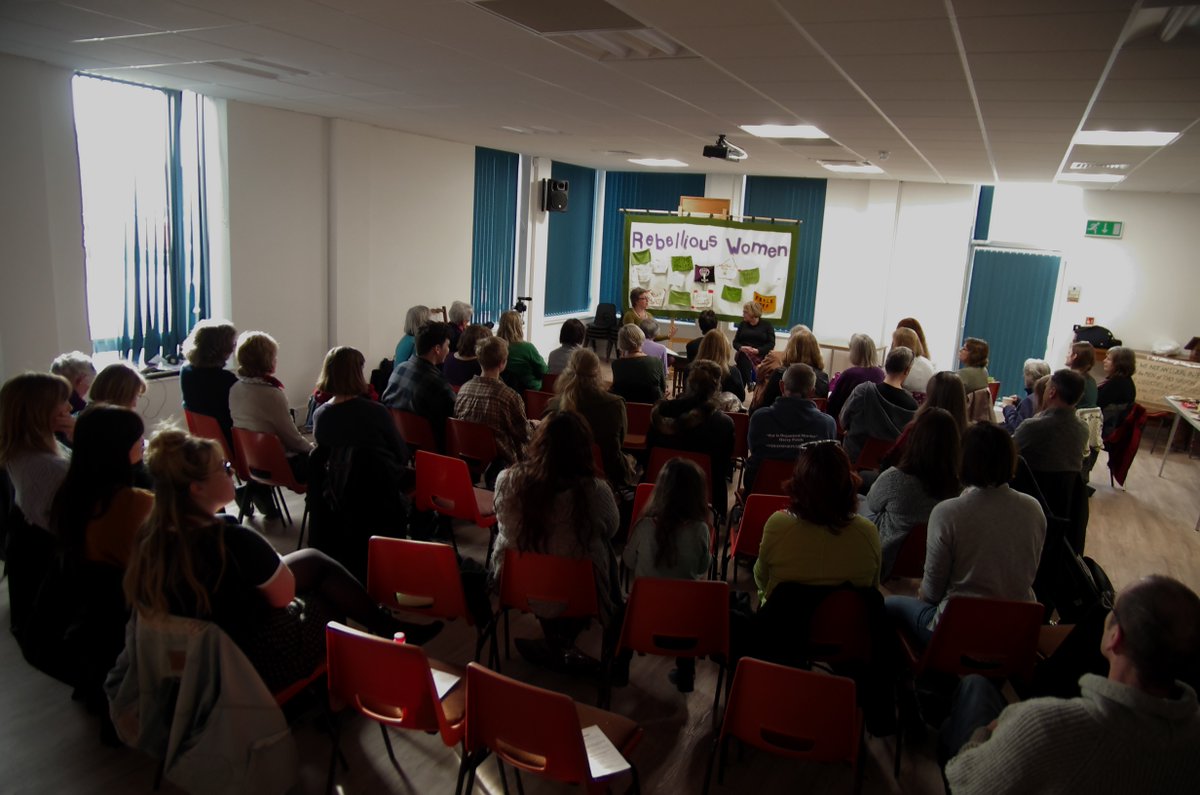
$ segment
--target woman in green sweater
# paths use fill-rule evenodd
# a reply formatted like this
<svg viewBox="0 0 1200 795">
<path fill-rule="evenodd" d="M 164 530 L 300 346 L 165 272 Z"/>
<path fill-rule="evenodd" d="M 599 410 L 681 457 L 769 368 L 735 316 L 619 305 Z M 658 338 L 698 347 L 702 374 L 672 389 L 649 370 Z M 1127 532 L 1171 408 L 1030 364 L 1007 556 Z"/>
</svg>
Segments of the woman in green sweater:
<svg viewBox="0 0 1200 795">
<path fill-rule="evenodd" d="M 542 378 L 548 371 L 546 362 L 533 344 L 524 340 L 522 319 L 520 313 L 510 310 L 501 314 L 496 335 L 508 343 L 508 359 L 506 368 L 502 375 L 504 382 L 519 392 L 527 389 L 540 390 L 542 385 Z"/>
</svg>

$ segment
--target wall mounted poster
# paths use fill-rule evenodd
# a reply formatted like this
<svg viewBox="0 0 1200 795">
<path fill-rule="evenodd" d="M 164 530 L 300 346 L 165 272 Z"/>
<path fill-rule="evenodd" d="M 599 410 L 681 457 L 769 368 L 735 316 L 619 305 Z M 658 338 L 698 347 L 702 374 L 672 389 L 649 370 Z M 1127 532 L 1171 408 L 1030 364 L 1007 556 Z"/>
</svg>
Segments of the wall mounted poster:
<svg viewBox="0 0 1200 795">
<path fill-rule="evenodd" d="M 787 317 L 799 234 L 799 223 L 763 223 L 670 216 L 625 215 L 626 294 L 636 286 L 650 290 L 650 309 L 659 316 L 688 317 L 712 308 L 722 320 L 741 321 L 743 304 L 753 300 L 761 306 L 764 318 L 775 322 Z"/>
</svg>

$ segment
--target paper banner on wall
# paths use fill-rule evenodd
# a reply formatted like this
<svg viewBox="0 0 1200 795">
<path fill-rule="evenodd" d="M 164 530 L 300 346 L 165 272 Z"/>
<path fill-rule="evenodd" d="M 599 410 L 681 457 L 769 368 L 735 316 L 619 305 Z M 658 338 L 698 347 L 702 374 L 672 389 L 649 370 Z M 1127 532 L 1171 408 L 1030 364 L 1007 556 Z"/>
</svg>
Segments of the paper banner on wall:
<svg viewBox="0 0 1200 795">
<path fill-rule="evenodd" d="M 753 301 L 758 304 L 764 314 L 771 314 L 775 312 L 776 306 L 776 296 L 772 295 L 768 296 L 763 295 L 755 291 Z"/>
<path fill-rule="evenodd" d="M 653 274 L 661 276 L 666 274 L 668 269 L 668 263 L 664 260 L 657 260 L 651 263 L 651 270 Z"/>
<path fill-rule="evenodd" d="M 708 289 L 698 288 L 693 290 L 692 295 L 692 306 L 697 309 L 710 309 L 713 304 L 713 292 Z"/>
<path fill-rule="evenodd" d="M 693 281 L 698 283 L 707 284 L 713 282 L 714 268 L 711 266 L 695 266 Z"/>
<path fill-rule="evenodd" d="M 722 264 L 717 266 L 717 276 L 720 281 L 725 282 L 734 282 L 737 278 L 737 270 L 735 266 L 731 264 Z"/>
<path fill-rule="evenodd" d="M 737 303 L 742 302 L 742 288 L 729 285 L 722 286 L 721 300 L 728 302 Z"/>
<path fill-rule="evenodd" d="M 633 268 L 633 270 L 636 280 L 640 285 L 645 286 L 649 284 L 651 277 L 651 269 L 649 265 L 638 265 Z"/>
<path fill-rule="evenodd" d="M 668 279 L 668 286 L 673 289 L 678 290 L 685 290 L 689 289 L 690 276 L 692 272 L 690 267 L 686 272 L 676 270 L 669 274 Z"/>
<path fill-rule="evenodd" d="M 631 253 L 631 259 L 634 265 L 645 265 L 650 263 L 652 256 L 652 252 L 648 249 L 636 251 Z"/>
<path fill-rule="evenodd" d="M 691 307 L 691 293 L 685 290 L 670 289 L 669 294 L 669 301 L 670 305 L 680 307 Z"/>
<path fill-rule="evenodd" d="M 659 288 L 654 288 L 649 290 L 649 307 L 661 308 L 663 305 L 666 293 L 665 289 Z"/>
<path fill-rule="evenodd" d="M 760 268 L 747 268 L 739 271 L 739 281 L 742 286 L 748 286 L 758 283 L 760 279 Z"/>
<path fill-rule="evenodd" d="M 693 258 L 689 255 L 682 256 L 671 256 L 671 267 L 674 272 L 691 272 L 693 268 Z"/>
</svg>

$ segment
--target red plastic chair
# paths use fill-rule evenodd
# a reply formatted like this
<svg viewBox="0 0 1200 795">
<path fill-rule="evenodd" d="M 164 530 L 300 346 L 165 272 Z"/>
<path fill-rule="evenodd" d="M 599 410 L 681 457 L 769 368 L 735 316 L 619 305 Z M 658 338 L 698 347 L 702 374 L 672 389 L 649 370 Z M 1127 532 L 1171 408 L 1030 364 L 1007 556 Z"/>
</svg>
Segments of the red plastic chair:
<svg viewBox="0 0 1200 795">
<path fill-rule="evenodd" d="M 458 456 L 467 460 L 474 482 L 478 482 L 499 455 L 495 440 L 495 432 L 487 424 L 455 418 L 448 418 L 446 425 L 446 455 L 451 456 Z"/>
<path fill-rule="evenodd" d="M 437 696 L 432 669 L 462 677 L 466 673 L 463 669 L 429 660 L 420 646 L 399 643 L 367 634 L 335 622 L 329 622 L 326 627 L 329 704 L 334 712 L 350 707 L 379 724 L 391 762 L 399 770 L 400 766 L 391 745 L 388 727 L 392 727 L 440 734 L 445 746 L 452 747 L 462 740 L 465 730 L 466 697 L 465 683 L 459 682 L 441 699 Z M 341 732 L 334 720 L 331 740 L 332 748 L 326 789 L 332 793 Z"/>
<path fill-rule="evenodd" d="M 860 754 L 863 738 L 861 712 L 857 709 L 855 683 L 847 678 L 811 672 L 750 658 L 742 658 L 738 664 L 720 733 L 709 755 L 703 792 L 709 792 L 714 757 L 719 757 L 717 780 L 723 784 L 729 737 L 736 737 L 743 743 L 783 757 L 821 762 L 847 762 L 854 772 L 854 792 L 861 790 Z"/>
<path fill-rule="evenodd" d="M 683 458 L 693 461 L 699 465 L 705 476 L 706 490 L 712 482 L 712 467 L 710 454 L 663 447 L 656 447 L 651 450 L 650 457 L 643 476 L 643 482 L 654 482 L 665 463 L 674 458 Z"/>
<path fill-rule="evenodd" d="M 544 390 L 532 390 L 528 389 L 523 392 L 526 416 L 531 419 L 536 420 L 542 419 L 545 415 L 548 404 L 555 396 L 554 392 Z"/>
<path fill-rule="evenodd" d="M 627 427 L 623 447 L 628 450 L 644 450 L 646 446 L 646 440 L 651 424 L 651 418 L 652 404 L 632 402 L 626 402 Z"/>
<path fill-rule="evenodd" d="M 765 459 L 758 466 L 754 482 L 749 488 L 748 492 L 737 492 L 739 502 L 743 502 L 751 494 L 761 494 L 782 495 L 787 493 L 786 485 L 793 477 L 796 463 L 795 459 L 791 460 L 773 459 Z"/>
<path fill-rule="evenodd" d="M 234 447 L 244 459 L 250 479 L 271 487 L 272 498 L 276 506 L 284 516 L 288 524 L 293 523 L 281 489 L 286 488 L 298 494 L 305 494 L 308 487 L 296 480 L 288 463 L 284 447 L 278 437 L 270 433 L 251 431 L 243 428 L 233 427 Z M 308 511 L 306 503 L 296 549 L 303 547 Z"/>
<path fill-rule="evenodd" d="M 883 456 L 894 446 L 895 440 L 887 440 L 875 437 L 866 437 L 854 466 L 857 471 L 878 470 Z"/>
<path fill-rule="evenodd" d="M 626 547 L 632 540 L 632 535 L 636 526 L 649 502 L 654 487 L 654 483 L 639 483 L 636 488 L 632 509 L 629 530 L 626 540 Z M 710 522 L 710 542 L 713 561 L 710 571 L 710 578 L 714 578 L 716 574 L 716 565 L 718 553 L 718 540 L 715 527 Z M 619 562 L 623 587 L 628 590 L 630 573 L 622 558 Z"/>
<path fill-rule="evenodd" d="M 496 519 L 492 492 L 474 486 L 466 462 L 461 459 L 429 452 L 425 450 L 418 450 L 416 454 L 416 508 L 422 511 L 435 511 L 443 516 L 469 521 L 482 528 L 492 530 L 488 551 L 489 557 L 494 540 Z"/>
<path fill-rule="evenodd" d="M 729 657 L 729 586 L 726 582 L 639 577 L 634 580 L 632 593 L 627 604 L 616 655 L 625 650 L 670 657 L 710 657 L 719 669 L 713 704 L 714 724 L 717 716 Z"/>
<path fill-rule="evenodd" d="M 902 543 L 891 571 L 889 578 L 922 578 L 926 553 L 927 531 L 927 523 L 922 523 L 912 527 L 908 535 Z"/>
<path fill-rule="evenodd" d="M 216 441 L 222 446 L 226 460 L 233 464 L 240 480 L 244 482 L 249 481 L 249 475 L 244 462 L 231 447 L 229 442 L 216 419 L 211 416 L 197 413 L 185 409 L 184 412 L 187 426 L 190 433 L 195 436 Z"/>
<path fill-rule="evenodd" d="M 519 792 L 525 792 L 519 774 L 523 770 L 553 781 L 586 786 L 591 791 L 604 791 L 608 782 L 624 771 L 598 780 L 592 777 L 582 732 L 585 727 L 597 726 L 627 759 L 643 737 L 643 730 L 633 721 L 621 715 L 574 702 L 568 696 L 520 682 L 471 662 L 467 668 L 467 725 L 457 793 L 472 791 L 478 766 L 491 754 L 495 754 L 506 792 L 507 784 L 504 763 L 514 767 Z M 633 792 L 641 792 L 637 769 L 630 765 Z"/>
<path fill-rule="evenodd" d="M 997 381 L 989 381 L 988 385 L 988 389 L 990 393 L 991 401 L 993 405 L 998 401 L 999 397 L 1001 384 Z"/>
<path fill-rule="evenodd" d="M 746 460 L 749 454 L 748 439 L 749 413 L 726 411 L 724 412 L 733 422 L 734 431 L 733 442 L 732 463 L 733 467 L 739 469 L 738 484 L 740 489 Z"/>
<path fill-rule="evenodd" d="M 725 552 L 722 562 L 722 580 L 727 579 L 729 562 L 732 558 L 734 565 L 734 581 L 737 581 L 737 566 L 739 560 L 754 560 L 758 557 L 764 524 L 776 511 L 787 510 L 790 504 L 790 498 L 786 496 L 754 493 L 749 496 L 738 526 L 729 531 L 729 547 Z"/>
<path fill-rule="evenodd" d="M 431 423 L 426 418 L 411 412 L 391 408 L 389 410 L 400 434 L 408 447 L 417 450 L 425 450 L 436 453 L 440 449 L 433 431 Z"/>
<path fill-rule="evenodd" d="M 599 479 L 607 479 L 607 474 L 605 469 L 602 451 L 599 445 L 594 442 L 591 445 L 595 475 Z"/>
<path fill-rule="evenodd" d="M 441 543 L 373 536 L 368 544 L 367 591 L 374 601 L 390 609 L 427 617 L 453 620 L 461 618 L 478 631 L 474 659 L 479 659 L 490 626 L 477 626 L 466 600 L 456 554 L 451 546 Z"/>
<path fill-rule="evenodd" d="M 519 551 L 510 548 L 505 550 L 504 562 L 500 577 L 499 612 L 503 614 L 505 630 L 505 658 L 511 660 L 511 642 L 508 610 L 515 609 L 524 613 L 552 613 L 554 617 L 598 617 L 599 613 L 592 559 L 588 558 L 573 558 Z M 493 668 L 499 670 L 499 654 L 494 630 L 490 658 Z"/>
<path fill-rule="evenodd" d="M 829 663 L 870 661 L 872 653 L 870 614 L 862 594 L 850 588 L 841 588 L 831 592 L 815 609 L 810 619 L 807 649 L 810 661 Z"/>
<path fill-rule="evenodd" d="M 561 374 L 547 374 L 542 377 L 542 387 L 541 391 L 553 394 L 555 393 L 556 384 Z"/>
<path fill-rule="evenodd" d="M 828 402 L 828 398 L 815 397 L 811 399 L 819 411 L 827 414 Z"/>
</svg>

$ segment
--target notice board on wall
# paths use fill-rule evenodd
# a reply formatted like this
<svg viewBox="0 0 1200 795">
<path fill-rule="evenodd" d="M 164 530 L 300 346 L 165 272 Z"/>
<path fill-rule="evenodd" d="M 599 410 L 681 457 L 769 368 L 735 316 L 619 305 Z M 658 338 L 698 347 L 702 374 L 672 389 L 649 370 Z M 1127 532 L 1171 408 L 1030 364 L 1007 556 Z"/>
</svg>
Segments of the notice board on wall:
<svg viewBox="0 0 1200 795">
<path fill-rule="evenodd" d="M 656 314 L 669 317 L 691 317 L 710 308 L 723 320 L 741 321 L 743 304 L 754 300 L 761 308 L 763 317 L 773 322 L 788 317 L 799 235 L 799 222 L 769 223 L 656 215 L 625 215 L 625 292 L 640 286 L 650 292 L 649 309 Z"/>
<path fill-rule="evenodd" d="M 1172 410 L 1163 398 L 1169 395 L 1193 398 L 1200 397 L 1200 363 L 1179 359 L 1157 356 L 1144 352 L 1136 352 L 1136 368 L 1133 378 L 1137 392 L 1137 401 L 1150 410 Z"/>
</svg>

